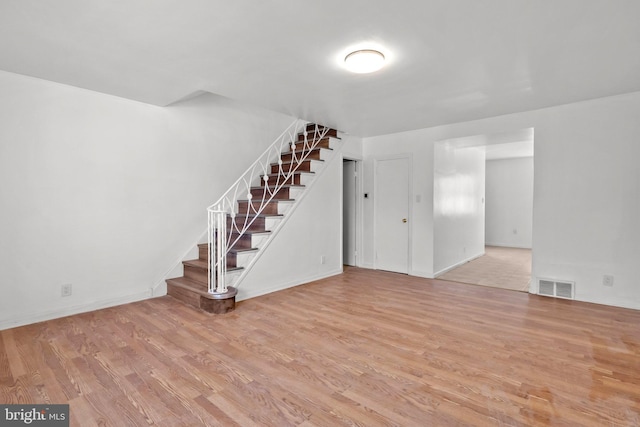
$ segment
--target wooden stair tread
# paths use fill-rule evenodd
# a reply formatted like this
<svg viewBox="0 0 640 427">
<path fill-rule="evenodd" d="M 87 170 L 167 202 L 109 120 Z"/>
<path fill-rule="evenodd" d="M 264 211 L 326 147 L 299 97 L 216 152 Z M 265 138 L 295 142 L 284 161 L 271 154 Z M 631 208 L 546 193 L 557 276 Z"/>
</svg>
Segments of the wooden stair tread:
<svg viewBox="0 0 640 427">
<path fill-rule="evenodd" d="M 326 134 L 324 136 L 316 135 L 310 132 L 307 136 L 307 141 L 311 141 L 313 142 L 320 141 L 324 141 L 332 139 L 341 140 L 341 138 L 336 135 L 332 135 Z M 294 142 L 300 142 L 304 141 L 304 135 L 301 133 L 299 133 L 296 141 Z"/>
<path fill-rule="evenodd" d="M 269 234 L 272 232 L 269 230 L 264 230 L 262 231 L 246 231 L 241 235 L 254 235 Z M 240 234 L 238 232 L 234 231 L 232 231 L 231 234 L 232 237 L 236 237 Z M 293 200 L 285 200 L 288 201 L 295 201 Z"/>
<path fill-rule="evenodd" d="M 196 259 L 192 260 L 188 260 L 184 261 L 183 262 L 184 265 L 188 265 L 194 267 L 206 269 L 208 268 L 208 262 L 204 260 Z"/>
<path fill-rule="evenodd" d="M 323 133 L 328 136 L 332 136 L 337 135 L 337 130 L 333 128 L 327 126 L 319 125 L 312 123 L 305 127 L 305 130 L 298 133 L 298 135 L 304 135 L 305 131 L 309 136 L 309 134 L 314 135 Z"/>
<path fill-rule="evenodd" d="M 265 219 L 263 220 L 270 219 L 279 219 L 284 217 L 284 214 L 266 213 L 262 212 L 258 214 L 249 212 L 250 213 L 237 213 L 235 217 L 232 218 L 228 213 L 227 216 L 227 222 L 232 221 L 238 224 L 242 224 L 251 221 Z M 273 200 L 279 200 L 278 198 Z"/>
<path fill-rule="evenodd" d="M 176 278 L 168 279 L 166 281 L 168 286 L 174 286 L 188 291 L 209 299 L 217 299 L 207 292 L 200 289 L 198 289 L 202 287 L 202 283 L 196 281 L 185 277 L 180 277 Z"/>
<path fill-rule="evenodd" d="M 333 151 L 333 148 L 319 147 L 315 147 L 310 150 L 300 149 L 301 150 L 296 150 L 292 152 L 291 150 L 287 151 L 281 153 L 281 155 L 286 156 L 284 155 L 298 154 L 302 153 L 306 151 L 312 152 L 313 151 L 326 150 Z"/>
<path fill-rule="evenodd" d="M 341 140 L 341 137 L 337 136 L 337 132 L 336 135 L 332 135 L 329 133 L 323 134 L 325 135 L 320 136 L 320 134 L 316 134 L 313 132 L 308 132 L 307 135 L 307 139 L 310 140 L 319 140 L 332 138 L 336 139 Z M 297 135 L 300 139 L 300 137 L 304 137 L 304 133 L 298 133 Z M 298 141 L 300 140 L 299 138 Z"/>
<path fill-rule="evenodd" d="M 208 270 L 208 262 L 207 260 L 197 259 L 193 259 L 195 260 L 191 260 L 183 261 L 183 264 L 192 267 Z M 242 267 L 227 267 L 226 271 L 229 272 L 234 271 L 241 270 L 244 268 Z"/>
<path fill-rule="evenodd" d="M 313 171 L 302 171 L 294 170 L 296 171 L 292 171 L 292 175 L 299 174 L 315 174 L 315 172 Z M 281 175 L 273 173 L 274 174 L 269 174 L 265 176 L 267 176 L 271 177 L 272 176 L 276 177 L 277 176 L 284 176 L 282 175 Z M 262 179 L 265 175 L 262 175 L 261 176 Z M 271 165 L 272 167 L 274 164 Z M 277 165 L 277 163 L 275 164 L 276 165 Z"/>
<path fill-rule="evenodd" d="M 238 254 L 239 253 L 256 252 L 260 249 L 256 248 L 240 248 L 238 249 L 233 249 L 229 250 L 229 252 Z"/>
<path fill-rule="evenodd" d="M 238 236 L 242 237 L 243 236 L 247 236 L 251 237 L 253 235 L 260 236 L 272 234 L 270 230 L 265 230 L 263 231 L 245 231 L 245 232 L 241 234 L 235 231 L 232 232 L 231 237 L 233 238 L 237 238 Z"/>
<path fill-rule="evenodd" d="M 234 253 L 236 254 L 241 253 L 254 252 L 258 251 L 258 248 L 234 248 L 227 251 L 230 253 Z M 202 243 L 198 244 L 198 247 L 203 248 L 208 248 L 208 243 Z"/>
<path fill-rule="evenodd" d="M 325 160 L 319 159 L 306 159 L 302 161 L 299 163 L 312 162 L 325 162 Z M 298 164 L 297 162 L 289 161 L 285 162 L 283 162 L 282 165 Z M 271 163 L 270 166 L 279 166 L 280 164 L 276 162 L 277 163 Z"/>
<path fill-rule="evenodd" d="M 305 185 L 289 184 L 285 184 L 280 187 L 281 188 L 297 188 L 302 189 L 300 188 L 305 188 Z M 268 186 L 254 186 L 249 189 L 252 190 L 257 190 L 267 188 L 273 188 L 276 186 L 270 185 Z"/>
<path fill-rule="evenodd" d="M 295 202 L 295 199 L 277 199 L 273 198 L 269 203 L 276 202 Z M 250 200 L 246 199 L 238 199 L 237 202 L 249 202 Z M 251 202 L 259 202 L 263 200 L 259 199 L 252 199 L 251 198 Z M 240 214 L 243 215 L 245 214 Z"/>
</svg>

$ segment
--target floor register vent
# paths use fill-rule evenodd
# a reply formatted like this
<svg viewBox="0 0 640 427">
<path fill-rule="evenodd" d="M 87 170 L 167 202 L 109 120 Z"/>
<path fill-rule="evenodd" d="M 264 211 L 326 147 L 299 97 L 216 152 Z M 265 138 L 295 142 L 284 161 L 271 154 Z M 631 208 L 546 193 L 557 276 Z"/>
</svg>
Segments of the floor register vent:
<svg viewBox="0 0 640 427">
<path fill-rule="evenodd" d="M 547 279 L 538 279 L 538 294 L 540 295 L 560 298 L 569 299 L 574 299 L 575 286 L 575 282 L 562 281 L 558 281 Z"/>
</svg>

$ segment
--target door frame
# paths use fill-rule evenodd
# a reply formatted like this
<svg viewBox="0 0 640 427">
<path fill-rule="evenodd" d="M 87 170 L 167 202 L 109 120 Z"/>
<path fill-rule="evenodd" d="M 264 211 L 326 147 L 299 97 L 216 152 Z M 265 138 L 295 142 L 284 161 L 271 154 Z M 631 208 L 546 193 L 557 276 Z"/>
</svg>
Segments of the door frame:
<svg viewBox="0 0 640 427">
<path fill-rule="evenodd" d="M 363 268 L 363 193 L 364 195 L 362 174 L 363 174 L 363 159 L 349 155 L 342 155 L 342 162 L 346 160 L 354 162 L 355 170 L 356 174 L 355 193 L 356 202 L 355 207 L 356 211 L 355 216 L 356 241 L 355 243 L 356 249 L 355 262 L 355 266 Z M 344 259 L 343 249 L 344 235 L 344 229 L 342 219 L 340 225 L 340 232 L 342 236 L 340 250 L 340 262 L 342 263 Z M 341 212 L 344 212 L 344 204 L 343 183 L 341 189 L 341 196 L 340 200 L 341 208 Z M 344 183 L 343 168 L 341 170 L 341 182 Z"/>
<path fill-rule="evenodd" d="M 378 163 L 383 161 L 403 159 L 407 159 L 408 163 L 408 217 L 408 227 L 407 231 L 408 235 L 407 260 L 407 274 L 412 275 L 413 220 L 413 155 L 410 153 L 401 153 L 396 155 L 378 156 L 373 159 L 373 179 L 374 189 L 373 194 L 374 198 L 373 221 L 373 268 L 378 270 L 378 259 L 377 255 L 378 245 L 377 227 L 378 209 L 379 209 L 378 202 Z"/>
</svg>

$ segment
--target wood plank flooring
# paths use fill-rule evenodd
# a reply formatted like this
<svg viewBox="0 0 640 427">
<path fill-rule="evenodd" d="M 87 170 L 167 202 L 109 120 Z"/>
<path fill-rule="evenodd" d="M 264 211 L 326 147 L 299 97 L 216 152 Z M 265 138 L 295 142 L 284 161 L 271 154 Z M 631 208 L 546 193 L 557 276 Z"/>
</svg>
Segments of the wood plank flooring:
<svg viewBox="0 0 640 427">
<path fill-rule="evenodd" d="M 238 303 L 236 312 L 217 316 L 193 310 L 169 296 L 17 328 L 0 332 L 0 403 L 70 403 L 71 425 L 78 426 L 441 426 L 640 426 L 640 312 L 636 311 L 535 296 L 529 294 L 349 267 L 342 275 Z"/>
<path fill-rule="evenodd" d="M 439 279 L 471 284 L 528 292 L 531 279 L 531 249 L 527 249 L 491 246 L 486 246 L 484 255 L 447 272 L 439 276 Z"/>
</svg>

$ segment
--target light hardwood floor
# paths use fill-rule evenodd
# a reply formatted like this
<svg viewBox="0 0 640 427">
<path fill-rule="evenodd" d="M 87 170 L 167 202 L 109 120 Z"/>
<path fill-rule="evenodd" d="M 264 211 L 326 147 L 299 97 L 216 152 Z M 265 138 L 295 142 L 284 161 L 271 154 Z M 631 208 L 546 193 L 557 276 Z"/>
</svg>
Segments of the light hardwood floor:
<svg viewBox="0 0 640 427">
<path fill-rule="evenodd" d="M 490 246 L 486 246 L 484 255 L 447 272 L 437 278 L 444 280 L 448 280 L 477 285 L 487 286 L 520 291 L 529 291 L 529 286 L 531 279 L 531 249 L 526 249 Z"/>
<path fill-rule="evenodd" d="M 168 296 L 0 332 L 0 402 L 5 403 L 70 403 L 71 425 L 251 426 L 557 426 L 640 426 L 640 312 L 502 290 L 349 267 L 342 275 L 239 303 L 235 312 L 217 316 L 193 310 Z"/>
</svg>

